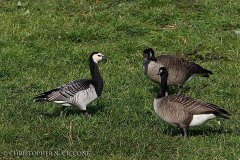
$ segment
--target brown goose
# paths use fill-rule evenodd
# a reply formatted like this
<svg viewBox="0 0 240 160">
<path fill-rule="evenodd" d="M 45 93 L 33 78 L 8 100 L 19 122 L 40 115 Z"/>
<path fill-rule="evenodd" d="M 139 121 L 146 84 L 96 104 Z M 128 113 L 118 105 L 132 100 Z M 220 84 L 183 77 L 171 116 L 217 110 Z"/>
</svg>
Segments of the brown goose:
<svg viewBox="0 0 240 160">
<path fill-rule="evenodd" d="M 56 88 L 46 92 L 40 94 L 35 97 L 36 101 L 36 102 L 40 102 L 44 101 L 53 102 L 61 105 L 62 106 L 62 110 L 60 114 L 61 117 L 66 106 L 75 106 L 77 107 L 85 113 L 87 113 L 86 108 L 88 104 L 89 104 L 100 96 L 102 92 L 103 88 L 103 79 L 99 71 L 99 69 L 97 63 L 102 60 L 105 60 L 106 58 L 104 55 L 99 52 L 92 52 L 89 58 L 90 70 L 92 78 L 90 79 L 82 79 L 73 81 Z"/>
<path fill-rule="evenodd" d="M 166 68 L 162 66 L 159 70 L 158 74 L 159 74 L 161 78 L 160 91 L 154 100 L 154 109 L 157 115 L 163 120 L 168 123 L 172 125 L 180 128 L 181 132 L 181 134 L 185 137 L 187 137 L 187 130 L 189 126 L 193 126 L 200 125 L 206 121 L 213 118 L 218 117 L 229 119 L 229 117 L 225 115 L 230 115 L 226 110 L 222 109 L 217 106 L 213 104 L 207 103 L 200 100 L 180 95 L 175 95 L 165 96 L 165 93 L 167 89 L 167 84 L 168 72 Z"/>
<path fill-rule="evenodd" d="M 167 85 L 170 86 L 178 86 L 179 90 L 178 94 L 181 94 L 183 90 L 183 85 L 197 75 L 204 77 L 209 77 L 209 74 L 213 74 L 212 72 L 206 69 L 205 69 L 198 65 L 193 62 L 190 62 L 182 58 L 176 56 L 170 55 L 161 55 L 157 57 L 155 57 L 154 52 L 152 48 L 148 48 L 144 50 L 143 58 L 144 56 L 144 69 L 145 73 L 149 79 L 156 83 L 160 84 L 160 80 L 157 74 L 160 67 L 166 67 L 169 73 Z"/>
</svg>

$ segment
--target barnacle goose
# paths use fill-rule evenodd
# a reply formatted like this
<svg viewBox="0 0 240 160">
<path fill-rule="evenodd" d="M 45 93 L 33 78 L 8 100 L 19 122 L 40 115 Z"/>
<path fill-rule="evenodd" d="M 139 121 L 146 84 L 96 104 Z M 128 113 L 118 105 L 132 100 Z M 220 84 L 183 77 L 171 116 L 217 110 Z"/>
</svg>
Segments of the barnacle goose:
<svg viewBox="0 0 240 160">
<path fill-rule="evenodd" d="M 175 95 L 165 96 L 165 95 L 167 88 L 167 84 L 168 72 L 166 68 L 165 67 L 161 67 L 160 69 L 159 67 L 159 74 L 161 78 L 160 91 L 157 95 L 154 100 L 154 109 L 157 115 L 163 120 L 168 123 L 172 125 L 180 128 L 182 136 L 187 137 L 188 133 L 187 134 L 187 130 L 189 126 L 193 126 L 200 125 L 206 121 L 213 118 L 218 117 L 228 119 L 230 118 L 226 115 L 230 115 L 226 110 L 222 109 L 217 106 L 213 104 L 207 103 L 197 99 L 180 95 Z"/>
<path fill-rule="evenodd" d="M 40 94 L 35 97 L 36 102 L 46 101 L 50 102 L 54 102 L 58 104 L 62 105 L 62 110 L 60 114 L 61 117 L 66 106 L 75 106 L 77 107 L 85 113 L 87 113 L 86 109 L 87 105 L 96 99 L 101 95 L 103 88 L 103 79 L 99 71 L 98 65 L 97 63 L 102 60 L 106 60 L 105 56 L 99 52 L 92 52 L 89 58 L 90 70 L 92 78 L 90 79 L 82 79 L 73 81 L 51 90 Z"/>
<path fill-rule="evenodd" d="M 193 63 L 195 62 L 190 62 L 182 58 L 176 56 L 170 55 L 162 55 L 155 57 L 154 52 L 152 48 L 149 48 L 145 49 L 143 54 L 144 62 L 144 72 L 150 80 L 151 80 L 156 83 L 160 84 L 160 80 L 158 76 L 157 75 L 158 69 L 161 67 L 166 67 L 169 73 L 168 80 L 167 84 L 170 86 L 178 86 L 179 90 L 178 94 L 181 94 L 183 90 L 183 85 L 194 77 L 198 75 L 205 77 L 209 77 L 209 74 L 213 74 L 212 72 L 208 70 L 203 68 L 197 64 Z"/>
</svg>

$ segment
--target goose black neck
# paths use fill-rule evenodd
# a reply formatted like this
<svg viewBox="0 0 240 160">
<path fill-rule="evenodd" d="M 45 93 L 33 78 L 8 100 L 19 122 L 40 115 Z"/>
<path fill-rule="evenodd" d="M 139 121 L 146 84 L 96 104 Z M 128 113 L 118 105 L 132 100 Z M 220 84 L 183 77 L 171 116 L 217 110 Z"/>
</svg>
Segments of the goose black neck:
<svg viewBox="0 0 240 160">
<path fill-rule="evenodd" d="M 167 73 L 166 75 L 162 75 L 160 76 L 161 78 L 161 82 L 159 86 L 160 86 L 160 90 L 156 97 L 156 98 L 160 98 L 164 97 L 166 92 L 167 92 L 168 88 L 167 83 L 167 77 L 168 79 Z"/>
<path fill-rule="evenodd" d="M 157 61 L 157 59 L 154 55 L 154 53 L 151 59 L 153 61 Z"/>
<path fill-rule="evenodd" d="M 102 79 L 101 74 L 100 74 L 98 66 L 96 62 L 95 63 L 91 57 L 90 62 L 90 69 L 91 75 L 93 80 L 97 80 Z"/>
<path fill-rule="evenodd" d="M 95 63 L 91 58 L 90 60 L 90 70 L 92 78 L 92 83 L 95 88 L 96 93 L 98 97 L 100 96 L 103 90 L 103 80 L 101 75 L 99 71 L 99 69 L 97 63 Z"/>
</svg>

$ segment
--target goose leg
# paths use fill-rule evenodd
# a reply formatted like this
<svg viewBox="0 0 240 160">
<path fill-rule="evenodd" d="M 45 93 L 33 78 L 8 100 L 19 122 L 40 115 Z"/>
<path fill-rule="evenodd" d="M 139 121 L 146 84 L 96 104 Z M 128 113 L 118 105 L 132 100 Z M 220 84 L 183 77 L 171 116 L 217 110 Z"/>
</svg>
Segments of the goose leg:
<svg viewBox="0 0 240 160">
<path fill-rule="evenodd" d="M 187 127 L 182 127 L 180 128 L 181 132 L 181 135 L 185 138 L 187 138 L 188 134 L 187 136 Z"/>
<path fill-rule="evenodd" d="M 85 115 L 84 116 L 88 117 L 92 116 L 87 112 L 83 114 Z"/>
<path fill-rule="evenodd" d="M 165 96 L 168 96 L 168 92 L 165 92 Z"/>
<path fill-rule="evenodd" d="M 180 135 L 183 136 L 184 136 L 184 132 L 182 128 L 180 128 L 180 133 L 181 131 Z"/>
<path fill-rule="evenodd" d="M 67 107 L 63 106 L 62 107 L 60 114 L 60 117 L 64 117 L 63 116 L 64 112 L 63 114 L 65 108 Z"/>
<path fill-rule="evenodd" d="M 82 110 L 81 112 L 84 116 L 89 117 L 91 115 L 86 111 L 88 110 Z"/>
<path fill-rule="evenodd" d="M 181 95 L 183 91 L 183 86 L 181 85 L 182 86 L 177 86 L 179 87 L 179 91 L 178 91 L 177 95 Z"/>
</svg>

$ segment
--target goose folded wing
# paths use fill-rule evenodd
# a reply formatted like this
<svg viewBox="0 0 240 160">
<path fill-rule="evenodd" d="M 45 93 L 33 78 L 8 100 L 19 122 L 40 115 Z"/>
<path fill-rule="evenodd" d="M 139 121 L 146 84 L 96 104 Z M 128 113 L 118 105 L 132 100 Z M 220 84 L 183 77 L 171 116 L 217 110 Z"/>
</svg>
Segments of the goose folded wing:
<svg viewBox="0 0 240 160">
<path fill-rule="evenodd" d="M 189 97 L 178 95 L 180 96 L 168 96 L 168 101 L 172 103 L 172 105 L 180 107 L 182 107 L 188 112 L 189 112 L 194 115 L 203 114 L 213 114 L 217 116 L 223 117 L 224 118 L 228 118 L 223 115 L 223 114 L 228 115 L 230 115 L 226 110 L 222 109 L 219 107 L 213 104 L 204 102 L 200 100 Z"/>
<path fill-rule="evenodd" d="M 224 115 L 230 115 L 226 110 L 222 109 L 219 107 L 213 104 L 200 101 L 201 100 L 195 100 L 196 102 L 195 106 L 192 108 L 191 109 L 191 113 L 192 111 L 193 115 L 202 114 L 215 114 L 213 115 L 221 117 L 224 118 L 228 118 L 228 117 Z"/>
<path fill-rule="evenodd" d="M 78 80 L 70 82 L 59 87 L 44 93 L 41 94 L 37 97 L 43 96 L 49 101 L 64 101 L 71 97 L 72 97 L 77 93 L 84 90 L 88 89 L 91 83 L 91 81 L 86 79 L 80 79 L 82 80 Z"/>
</svg>

